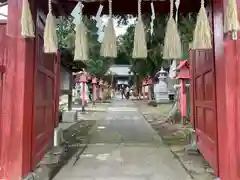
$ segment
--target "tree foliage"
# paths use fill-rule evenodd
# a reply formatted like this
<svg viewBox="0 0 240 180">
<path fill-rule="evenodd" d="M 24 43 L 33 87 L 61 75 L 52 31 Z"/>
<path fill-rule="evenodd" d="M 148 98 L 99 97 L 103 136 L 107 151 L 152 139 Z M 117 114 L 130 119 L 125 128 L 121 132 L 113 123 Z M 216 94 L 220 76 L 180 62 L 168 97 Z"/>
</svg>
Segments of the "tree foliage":
<svg viewBox="0 0 240 180">
<path fill-rule="evenodd" d="M 134 25 L 128 27 L 127 32 L 119 38 L 118 47 L 119 45 L 119 57 L 122 62 L 127 61 L 132 65 L 132 71 L 137 74 L 140 79 L 149 75 L 154 76 L 156 72 L 160 69 L 161 66 L 165 66 L 165 63 L 169 65 L 172 61 L 163 60 L 162 56 L 162 52 L 164 44 L 165 29 L 168 17 L 167 15 L 158 15 L 154 21 L 154 28 L 152 36 L 150 30 L 150 24 L 151 20 L 149 16 L 143 16 L 143 21 L 145 25 L 146 38 L 148 50 L 148 57 L 145 59 L 132 59 L 132 53 L 134 37 Z M 189 15 L 187 16 L 180 16 L 178 24 L 182 42 L 183 54 L 183 59 L 188 59 L 188 48 L 189 44 L 192 40 L 193 32 L 194 29 L 196 16 L 194 15 Z M 125 18 L 122 22 L 125 23 Z"/>
</svg>

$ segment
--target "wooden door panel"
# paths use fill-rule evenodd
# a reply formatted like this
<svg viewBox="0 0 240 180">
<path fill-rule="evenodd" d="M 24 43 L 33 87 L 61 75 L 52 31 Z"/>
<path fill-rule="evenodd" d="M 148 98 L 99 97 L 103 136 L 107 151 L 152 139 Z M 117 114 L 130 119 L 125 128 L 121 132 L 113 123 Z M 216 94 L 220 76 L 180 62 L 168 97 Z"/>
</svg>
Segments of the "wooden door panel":
<svg viewBox="0 0 240 180">
<path fill-rule="evenodd" d="M 195 126 L 197 138 L 197 145 L 200 151 L 206 159 L 211 165 L 214 169 L 216 173 L 218 168 L 217 162 L 218 158 L 217 157 L 217 128 L 216 113 L 215 90 L 215 74 L 214 69 L 213 54 L 212 50 L 199 50 L 194 52 L 195 56 L 191 56 L 193 61 L 192 65 L 194 65 L 192 75 L 192 80 L 195 82 L 191 83 L 196 87 L 193 87 L 194 91 L 193 95 L 194 107 L 194 114 L 193 116 L 195 120 Z"/>
<path fill-rule="evenodd" d="M 204 99 L 205 101 L 209 101 L 212 102 L 213 100 L 214 91 L 212 82 L 214 81 L 213 76 L 214 78 L 213 72 L 211 71 L 208 72 L 204 74 L 204 80 L 203 78 L 204 84 Z"/>
<path fill-rule="evenodd" d="M 37 47 L 36 59 L 35 66 L 35 89 L 34 112 L 33 134 L 32 143 L 32 167 L 34 168 L 51 146 L 52 146 L 54 125 L 54 116 L 53 118 L 55 104 L 54 99 L 54 80 L 55 76 L 54 71 L 55 59 L 54 55 L 50 55 L 46 54 L 42 51 L 43 49 L 43 37 L 39 34 L 36 39 Z"/>
</svg>

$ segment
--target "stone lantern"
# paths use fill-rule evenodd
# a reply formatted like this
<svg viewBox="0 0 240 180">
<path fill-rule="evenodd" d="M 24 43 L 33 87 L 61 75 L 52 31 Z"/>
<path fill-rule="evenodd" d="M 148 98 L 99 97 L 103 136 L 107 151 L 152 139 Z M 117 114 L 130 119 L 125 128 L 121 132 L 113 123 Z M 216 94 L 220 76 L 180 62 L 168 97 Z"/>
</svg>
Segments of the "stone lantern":
<svg viewBox="0 0 240 180">
<path fill-rule="evenodd" d="M 168 103 L 169 101 L 168 92 L 167 81 L 166 83 L 167 75 L 168 74 L 162 67 L 161 70 L 156 74 L 158 74 L 158 78 L 159 80 L 158 84 L 155 85 L 154 91 L 156 99 L 156 102 L 159 103 Z"/>
</svg>

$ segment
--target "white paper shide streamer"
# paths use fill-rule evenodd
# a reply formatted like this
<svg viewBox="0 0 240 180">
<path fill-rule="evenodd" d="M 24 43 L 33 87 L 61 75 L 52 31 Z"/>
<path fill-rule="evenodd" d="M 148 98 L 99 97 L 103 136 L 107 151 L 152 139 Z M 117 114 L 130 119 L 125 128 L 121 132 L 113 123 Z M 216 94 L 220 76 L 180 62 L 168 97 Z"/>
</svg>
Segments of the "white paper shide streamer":
<svg viewBox="0 0 240 180">
<path fill-rule="evenodd" d="M 103 9 L 103 5 L 100 5 L 97 12 L 96 17 L 96 22 L 97 20 L 96 26 L 98 30 L 97 32 L 98 36 L 98 42 L 99 42 L 101 43 L 103 39 L 104 34 L 103 30 L 104 24 L 101 18 L 101 14 Z"/>
<path fill-rule="evenodd" d="M 151 17 L 150 30 L 152 36 L 154 29 L 155 12 L 154 5 L 152 1 L 151 4 L 151 11 L 152 15 Z"/>
<path fill-rule="evenodd" d="M 175 3 L 176 10 L 176 14 L 175 18 L 176 24 L 178 21 L 178 12 L 180 4 L 180 0 L 176 0 Z"/>
<path fill-rule="evenodd" d="M 176 72 L 177 64 L 176 60 L 173 60 L 173 61 L 170 67 L 169 73 L 169 77 L 172 79 L 174 79 L 176 76 Z"/>
</svg>

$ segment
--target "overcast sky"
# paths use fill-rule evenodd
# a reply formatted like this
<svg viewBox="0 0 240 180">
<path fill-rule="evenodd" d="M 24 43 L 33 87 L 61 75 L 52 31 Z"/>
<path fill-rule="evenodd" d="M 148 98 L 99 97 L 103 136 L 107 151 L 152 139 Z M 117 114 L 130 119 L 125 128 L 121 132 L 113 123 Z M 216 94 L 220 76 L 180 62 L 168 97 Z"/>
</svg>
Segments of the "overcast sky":
<svg viewBox="0 0 240 180">
<path fill-rule="evenodd" d="M 128 26 L 132 25 L 135 21 L 135 18 L 131 18 L 133 19 L 129 19 L 129 23 L 126 25 L 124 25 L 118 26 L 117 21 L 117 19 L 114 19 L 114 23 L 116 34 L 117 36 L 121 35 L 125 33 Z M 105 15 L 101 17 L 103 18 L 102 19 L 106 25 L 108 18 L 109 17 Z"/>
<path fill-rule="evenodd" d="M 0 7 L 0 14 L 2 14 L 7 15 L 8 10 L 7 7 L 8 6 L 2 6 L 4 7 Z M 6 17 L 5 17 L 1 15 L 0 15 L 0 19 L 6 19 Z"/>
<path fill-rule="evenodd" d="M 124 25 L 118 26 L 117 21 L 118 20 L 114 19 L 114 24 L 117 37 L 118 36 L 124 34 L 126 31 L 127 27 L 135 22 L 135 19 L 131 19 L 130 18 L 129 23 L 128 25 Z M 7 15 L 8 13 L 7 4 L 6 6 L 0 7 L 0 14 L 3 14 Z M 102 15 L 102 19 L 106 25 L 108 18 L 105 14 L 103 17 Z M 0 19 L 6 19 L 6 17 L 5 17 L 1 15 L 0 15 Z"/>
</svg>

